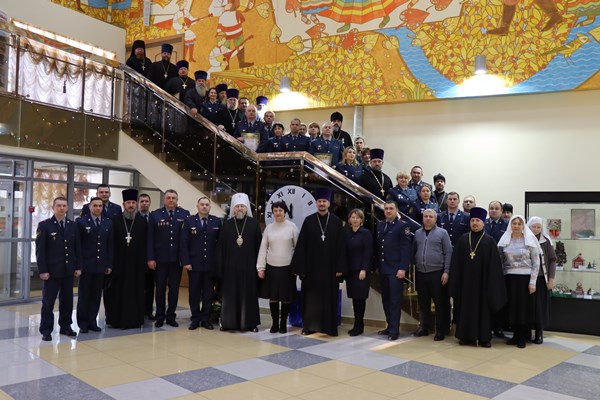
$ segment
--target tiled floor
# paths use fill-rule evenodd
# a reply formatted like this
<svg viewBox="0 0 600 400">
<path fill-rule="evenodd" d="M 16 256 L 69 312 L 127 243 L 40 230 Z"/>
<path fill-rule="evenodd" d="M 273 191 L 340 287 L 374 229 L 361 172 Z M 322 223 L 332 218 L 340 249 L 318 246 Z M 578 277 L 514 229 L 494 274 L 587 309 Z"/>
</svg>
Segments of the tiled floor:
<svg viewBox="0 0 600 400">
<path fill-rule="evenodd" d="M 547 332 L 544 345 L 529 345 L 523 351 L 495 339 L 492 349 L 459 346 L 454 337 L 435 343 L 432 337 L 412 338 L 405 332 L 397 342 L 384 341 L 371 327 L 365 335 L 353 338 L 344 335 L 334 338 L 316 334 L 309 337 L 300 336 L 297 327 L 285 335 L 268 333 L 270 318 L 264 315 L 260 333 L 236 333 L 187 329 L 190 313 L 183 308 L 178 311 L 180 328 L 154 328 L 149 322 L 141 329 L 125 330 L 106 329 L 101 320 L 102 333 L 82 334 L 74 340 L 54 333 L 53 342 L 42 342 L 38 332 L 40 304 L 31 304 L 0 307 L 0 399 L 46 400 L 145 399 L 261 399 L 349 400 L 408 399 L 499 399 L 503 400 L 536 399 L 562 400 L 573 399 L 600 399 L 600 337 Z M 349 328 L 342 326 L 339 332 L 344 332 Z"/>
</svg>

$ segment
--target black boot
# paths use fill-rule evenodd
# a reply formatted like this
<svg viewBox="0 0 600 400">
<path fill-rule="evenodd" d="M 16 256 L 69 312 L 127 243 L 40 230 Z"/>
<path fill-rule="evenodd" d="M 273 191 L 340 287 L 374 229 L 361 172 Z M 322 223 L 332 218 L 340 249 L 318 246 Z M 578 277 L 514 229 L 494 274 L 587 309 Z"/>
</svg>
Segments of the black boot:
<svg viewBox="0 0 600 400">
<path fill-rule="evenodd" d="M 272 319 L 272 326 L 270 329 L 270 333 L 277 333 L 279 329 L 279 303 L 277 302 L 269 302 Z"/>
<path fill-rule="evenodd" d="M 289 303 L 283 303 L 282 301 L 281 306 L 281 312 L 279 324 L 279 333 L 287 333 L 287 321 L 289 313 L 290 305 Z"/>
<path fill-rule="evenodd" d="M 362 299 L 353 299 L 354 317 L 354 324 L 353 328 L 349 332 L 349 336 L 356 336 L 361 335 L 364 331 L 364 316 L 366 305 L 366 300 Z"/>
<path fill-rule="evenodd" d="M 543 331 L 539 325 L 536 325 L 535 330 L 535 336 L 533 341 L 531 341 L 535 344 L 542 344 L 543 342 Z"/>
<path fill-rule="evenodd" d="M 519 331 L 519 336 L 517 340 L 517 347 L 520 348 L 525 348 L 526 346 L 527 338 L 530 337 L 531 333 L 530 329 L 528 326 L 522 327 L 524 326 L 518 326 L 520 327 L 514 329 Z"/>
</svg>

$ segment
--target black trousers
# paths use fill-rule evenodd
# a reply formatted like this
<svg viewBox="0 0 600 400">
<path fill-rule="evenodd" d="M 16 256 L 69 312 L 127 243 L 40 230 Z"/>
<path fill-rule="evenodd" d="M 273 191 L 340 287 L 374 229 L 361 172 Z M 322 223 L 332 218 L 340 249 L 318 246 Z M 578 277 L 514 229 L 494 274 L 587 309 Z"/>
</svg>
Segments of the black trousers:
<svg viewBox="0 0 600 400">
<path fill-rule="evenodd" d="M 182 273 L 182 268 L 179 262 L 157 263 L 155 272 L 156 294 L 156 321 L 175 320 L 176 316 L 175 310 L 177 308 L 179 289 Z M 167 289 L 168 287 L 168 309 L 165 301 Z"/>
<path fill-rule="evenodd" d="M 435 305 L 435 328 L 436 332 L 446 335 L 450 327 L 450 301 L 447 290 L 447 285 L 442 285 L 441 280 L 443 270 L 425 273 L 416 271 L 416 285 L 418 300 L 420 311 L 420 326 L 427 330 L 433 328 L 431 325 L 432 318 L 431 311 L 431 300 Z"/>
<path fill-rule="evenodd" d="M 191 318 L 193 322 L 209 322 L 211 308 L 212 304 L 213 288 L 213 281 L 209 272 L 193 271 L 188 271 L 189 285 L 189 302 L 191 313 Z M 202 307 L 200 310 L 200 301 L 202 303 Z"/>
<path fill-rule="evenodd" d="M 97 273 L 83 272 L 79 279 L 78 299 L 77 310 L 77 321 L 80 329 L 88 329 L 91 327 L 97 327 L 97 322 L 96 321 L 100 306 L 104 284 L 105 275 L 101 273 Z"/>
<path fill-rule="evenodd" d="M 153 313 L 154 304 L 155 284 L 155 271 L 148 268 L 145 274 L 145 300 L 144 305 L 145 303 L 144 309 L 146 315 L 152 315 Z"/>
<path fill-rule="evenodd" d="M 397 275 L 385 274 L 380 275 L 382 300 L 384 311 L 386 317 L 387 327 L 390 335 L 395 335 L 399 334 L 399 327 L 401 315 L 401 310 L 404 288 L 404 279 L 399 279 L 395 276 Z"/>
<path fill-rule="evenodd" d="M 72 322 L 73 300 L 73 278 L 69 276 L 70 277 L 50 279 L 43 282 L 42 297 L 41 319 L 39 331 L 42 335 L 51 334 L 54 326 L 54 314 L 53 309 L 58 296 L 59 302 L 59 323 L 60 329 L 70 329 Z"/>
</svg>

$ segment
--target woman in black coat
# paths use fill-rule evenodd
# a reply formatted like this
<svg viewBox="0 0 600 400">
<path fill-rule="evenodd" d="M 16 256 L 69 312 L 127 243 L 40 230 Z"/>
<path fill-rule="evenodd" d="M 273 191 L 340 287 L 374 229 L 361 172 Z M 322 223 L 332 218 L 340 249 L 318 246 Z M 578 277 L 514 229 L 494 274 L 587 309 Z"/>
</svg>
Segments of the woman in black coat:
<svg viewBox="0 0 600 400">
<path fill-rule="evenodd" d="M 370 287 L 370 277 L 373 246 L 373 238 L 371 232 L 363 227 L 364 217 L 363 211 L 359 209 L 353 209 L 349 214 L 348 220 L 349 224 L 344 228 L 344 234 L 346 246 L 346 253 L 348 265 L 345 276 L 347 293 L 348 298 L 352 298 L 354 314 L 354 327 L 348 332 L 350 336 L 357 336 L 362 334 L 364 330 L 364 317 L 366 305 Z"/>
</svg>

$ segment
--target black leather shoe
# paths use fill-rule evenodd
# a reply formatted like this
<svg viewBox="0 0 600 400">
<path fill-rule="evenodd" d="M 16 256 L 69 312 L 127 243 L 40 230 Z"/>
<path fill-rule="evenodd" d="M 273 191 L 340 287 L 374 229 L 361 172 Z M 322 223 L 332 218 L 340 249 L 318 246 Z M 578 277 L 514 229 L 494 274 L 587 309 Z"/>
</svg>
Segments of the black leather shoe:
<svg viewBox="0 0 600 400">
<path fill-rule="evenodd" d="M 349 332 L 349 336 L 353 337 L 358 336 L 362 334 L 363 334 L 364 330 L 359 328 L 355 328 Z"/>
<path fill-rule="evenodd" d="M 190 330 L 194 330 L 199 329 L 197 328 L 201 325 L 197 322 L 193 322 L 189 325 L 188 329 Z"/>
<path fill-rule="evenodd" d="M 42 340 L 45 341 L 51 341 L 52 339 L 52 338 L 51 334 L 46 334 L 42 335 Z"/>
<path fill-rule="evenodd" d="M 509 345 L 517 345 L 518 341 L 516 335 L 511 338 L 512 339 L 507 340 L 506 344 Z"/>
<path fill-rule="evenodd" d="M 380 330 L 376 333 L 379 335 L 385 336 L 389 335 L 389 330 L 386 328 L 382 330 Z"/>
<path fill-rule="evenodd" d="M 428 330 L 420 327 L 413 333 L 413 336 L 418 337 L 428 336 L 429 334 Z"/>
<path fill-rule="evenodd" d="M 155 327 L 159 328 L 163 326 L 164 325 L 164 321 L 161 321 L 157 320 L 154 325 Z"/>
<path fill-rule="evenodd" d="M 440 333 L 436 333 L 434 337 L 434 341 L 441 341 L 445 339 L 445 335 Z"/>
<path fill-rule="evenodd" d="M 390 334 L 387 339 L 390 341 L 394 341 L 398 339 L 399 338 L 399 334 Z"/>
<path fill-rule="evenodd" d="M 154 315 L 150 313 L 151 314 L 146 314 L 146 317 L 148 320 L 155 321 L 156 319 Z"/>
<path fill-rule="evenodd" d="M 487 348 L 491 348 L 491 342 L 487 341 L 488 342 L 479 342 L 479 346 L 482 347 Z"/>
<path fill-rule="evenodd" d="M 100 327 L 96 326 L 94 327 L 90 327 L 89 330 L 92 331 L 96 332 L 100 332 L 103 330 Z"/>
<path fill-rule="evenodd" d="M 539 336 L 541 337 L 536 336 L 532 342 L 532 343 L 537 344 L 542 344 L 543 342 L 543 337 Z"/>
<path fill-rule="evenodd" d="M 88 329 L 84 328 L 80 328 L 79 333 L 87 333 L 89 332 Z"/>
<path fill-rule="evenodd" d="M 203 322 L 202 321 L 201 326 L 204 328 L 208 330 L 213 330 L 214 328 L 212 324 L 213 323 L 207 322 Z"/>
<path fill-rule="evenodd" d="M 169 326 L 174 327 L 179 327 L 179 324 L 174 320 L 167 320 L 166 322 Z"/>
<path fill-rule="evenodd" d="M 62 329 L 60 330 L 60 334 L 71 337 L 73 337 L 77 336 L 77 333 L 73 331 L 73 330 L 69 328 L 70 329 Z"/>
<path fill-rule="evenodd" d="M 279 331 L 279 326 L 277 325 L 273 325 L 270 329 L 270 333 L 278 333 Z"/>
</svg>

